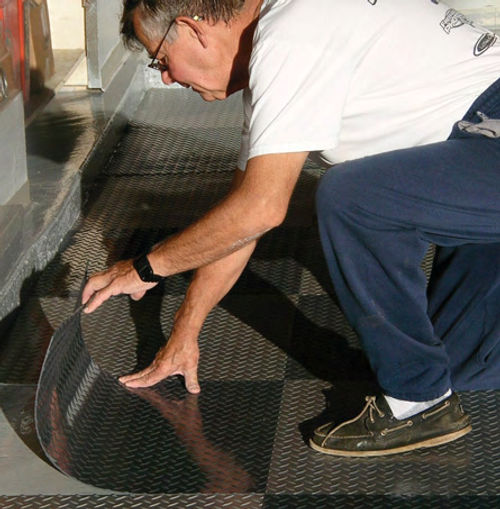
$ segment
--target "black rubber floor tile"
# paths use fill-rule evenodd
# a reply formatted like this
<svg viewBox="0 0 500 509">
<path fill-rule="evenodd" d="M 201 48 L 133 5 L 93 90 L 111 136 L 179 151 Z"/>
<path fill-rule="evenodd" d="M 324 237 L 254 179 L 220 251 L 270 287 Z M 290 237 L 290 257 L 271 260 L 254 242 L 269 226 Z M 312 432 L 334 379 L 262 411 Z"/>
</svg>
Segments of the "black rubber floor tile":
<svg viewBox="0 0 500 509">
<path fill-rule="evenodd" d="M 350 411 L 353 418 L 363 407 L 362 394 L 370 394 L 372 388 L 354 384 L 334 385 L 331 389 L 322 392 L 325 386 L 313 381 L 286 381 L 279 423 L 275 441 L 267 491 L 268 494 L 310 494 L 375 495 L 395 497 L 442 496 L 483 496 L 494 497 L 499 494 L 500 481 L 498 427 L 498 393 L 472 393 L 463 395 L 464 408 L 471 413 L 474 431 L 458 441 L 434 448 L 378 458 L 338 458 L 313 451 L 306 444 L 314 428 L 328 420 L 341 423 Z M 354 410 L 354 401 L 359 401 L 358 409 Z"/>
<path fill-rule="evenodd" d="M 139 493 L 194 493 L 203 492 L 226 493 L 264 492 L 282 391 L 282 382 L 204 382 L 201 395 L 188 395 L 176 379 L 158 385 L 153 389 L 131 391 L 119 384 L 116 378 L 101 370 L 90 357 L 82 339 L 78 313 L 61 327 L 54 336 L 44 364 L 37 395 L 36 412 L 37 429 L 44 451 L 59 469 L 85 483 L 115 491 Z"/>
<path fill-rule="evenodd" d="M 295 308 L 293 301 L 286 297 L 272 296 L 232 295 L 225 298 L 208 317 L 199 338 L 200 353 L 199 376 L 201 380 L 283 380 L 286 363 L 286 348 L 289 343 L 291 325 Z M 167 341 L 173 326 L 175 314 L 183 299 L 178 296 L 148 294 L 138 302 L 124 296 L 110 299 L 91 315 L 82 315 L 83 336 L 92 357 L 103 369 L 115 377 L 145 368 L 152 362 L 156 353 Z"/>
<path fill-rule="evenodd" d="M 499 497 L 469 497 L 419 496 L 415 497 L 387 495 L 383 496 L 339 495 L 306 495 L 284 496 L 266 496 L 263 509 L 381 509 L 459 509 L 490 509 L 498 506 Z"/>
<path fill-rule="evenodd" d="M 189 495 L 185 494 L 177 495 L 134 495 L 100 496 L 96 495 L 86 496 L 28 496 L 10 497 L 0 496 L 0 508 L 5 509 L 167 509 L 261 509 L 263 496 L 257 495 Z"/>
<path fill-rule="evenodd" d="M 117 261 L 132 258 L 149 251 L 158 242 L 176 233 L 179 229 L 171 228 L 150 228 L 131 230 L 121 230 L 86 228 L 74 233 L 66 246 L 48 265 L 40 275 L 39 279 L 34 289 L 34 293 L 41 296 L 49 295 L 65 297 L 70 295 L 74 296 L 79 293 L 81 282 L 87 272 L 89 276 L 105 269 Z M 191 276 L 189 272 L 183 274 L 175 275 L 162 282 L 149 293 L 157 293 L 184 294 L 187 288 Z"/>
<path fill-rule="evenodd" d="M 41 296 L 54 296 L 65 297 L 78 294 L 81 282 L 87 270 L 90 275 L 104 269 L 119 260 L 133 258 L 149 250 L 158 242 L 178 232 L 179 228 L 156 228 L 151 227 L 129 230 L 84 228 L 73 234 L 67 245 L 49 264 L 40 275 L 33 292 Z M 303 266 L 296 256 L 299 243 L 308 229 L 282 227 L 269 232 L 260 240 L 255 252 L 247 267 L 230 293 L 265 294 L 274 293 L 295 294 L 299 292 L 303 276 Z M 191 278 L 191 272 L 170 276 L 154 289 L 152 293 L 166 293 L 174 295 L 184 295 Z"/>
<path fill-rule="evenodd" d="M 373 378 L 368 362 L 361 349 L 356 335 L 347 322 L 343 314 L 329 294 L 299 296 L 296 313 L 294 318 L 286 374 L 287 379 L 319 378 L 330 381 L 348 379 L 364 380 Z"/>
<path fill-rule="evenodd" d="M 322 249 L 317 225 L 315 224 L 307 230 L 303 232 L 297 247 L 295 256 L 304 268 L 300 289 L 301 295 L 316 295 L 329 294 L 335 301 L 337 300 L 325 260 Z"/>
<path fill-rule="evenodd" d="M 85 214 L 83 228 L 105 230 L 109 229 L 128 230 L 144 229 L 153 226 L 158 229 L 179 228 L 188 226 L 220 201 L 228 192 L 232 177 L 231 173 L 222 173 L 210 173 L 196 177 L 186 174 L 171 174 L 152 175 L 147 178 L 136 176 L 115 178 L 111 177 L 98 182 L 90 199 Z"/>
<path fill-rule="evenodd" d="M 256 257 L 251 259 L 240 277 L 230 292 L 231 295 L 237 294 L 270 295 L 268 294 L 285 295 L 295 295 L 299 293 L 301 279 L 303 270 L 296 260 L 291 257 L 279 259 L 264 259 Z"/>
<path fill-rule="evenodd" d="M 497 495 L 500 503 L 500 436 L 499 432 L 500 412 L 500 390 L 495 391 L 482 391 L 461 393 L 461 398 L 464 409 L 471 416 L 473 431 L 466 438 L 470 445 L 472 453 L 466 478 L 468 487 L 475 488 L 465 493 L 478 493 L 484 495 Z M 464 493 L 459 489 L 453 490 L 453 486 L 448 493 L 459 494 Z"/>
<path fill-rule="evenodd" d="M 200 338 L 200 362 L 199 375 L 202 380 L 283 380 L 286 366 L 286 349 L 289 345 L 291 325 L 294 313 L 294 301 L 285 296 L 249 295 L 230 295 L 210 314 L 203 328 Z"/>
<path fill-rule="evenodd" d="M 166 94 L 160 90 L 149 90 L 146 95 L 135 117 L 130 123 L 113 156 L 104 170 L 103 174 L 116 176 L 133 175 L 162 175 L 179 173 L 202 174 L 213 172 L 231 172 L 236 168 L 243 120 L 240 93 L 221 103 L 208 104 L 179 90 L 170 91 Z"/>
<path fill-rule="evenodd" d="M 134 301 L 127 296 L 111 298 L 90 315 L 82 314 L 82 326 L 84 341 L 92 358 L 104 371 L 116 377 L 145 368 L 152 362 L 157 352 L 167 341 L 172 323 L 173 316 L 181 302 L 180 297 L 164 295 L 148 294 L 139 301 Z"/>
<path fill-rule="evenodd" d="M 243 121 L 242 102 L 241 93 L 234 94 L 225 101 L 208 103 L 192 92 L 184 90 L 149 89 L 145 95 L 141 104 L 134 115 L 134 122 L 150 126 L 173 127 L 181 126 L 194 129 L 204 128 L 237 127 L 240 131 Z"/>
<path fill-rule="evenodd" d="M 240 134 L 238 129 L 234 127 L 219 127 L 213 128 L 201 127 L 195 128 L 180 126 L 153 126 L 132 122 L 128 127 L 108 164 L 104 170 L 102 175 L 119 176 L 127 176 L 138 175 L 147 176 L 179 173 L 202 174 L 221 171 L 230 172 L 236 168 L 239 150 L 239 142 Z"/>
<path fill-rule="evenodd" d="M 235 95 L 223 103 L 207 104 L 196 98 L 186 96 L 185 91 L 175 90 L 167 94 L 158 90 L 149 90 L 135 117 L 130 123 L 113 156 L 104 170 L 103 174 L 116 176 L 131 175 L 147 175 L 181 173 L 203 173 L 235 170 L 237 163 L 243 118 L 240 94 Z"/>
<path fill-rule="evenodd" d="M 255 250 L 246 268 L 233 288 L 230 293 L 270 294 L 275 293 L 290 295 L 299 294 L 303 271 L 303 267 L 296 255 L 297 249 L 302 237 L 307 229 L 282 226 L 269 232 L 260 239 Z"/>
<path fill-rule="evenodd" d="M 33 296 L 21 306 L 13 323 L 9 329 L 0 340 L 0 383 L 25 384 L 36 384 L 38 379 L 44 356 L 53 333 L 73 312 L 75 305 L 75 299 L 49 298 L 44 298 Z"/>
<path fill-rule="evenodd" d="M 321 273 L 318 278 L 318 272 L 315 268 L 313 273 L 306 265 L 301 275 L 301 280 L 299 293 L 302 295 L 321 295 L 332 291 L 330 282 L 326 280 L 326 271 L 324 277 Z M 322 253 L 317 252 L 318 260 L 321 260 Z"/>
</svg>

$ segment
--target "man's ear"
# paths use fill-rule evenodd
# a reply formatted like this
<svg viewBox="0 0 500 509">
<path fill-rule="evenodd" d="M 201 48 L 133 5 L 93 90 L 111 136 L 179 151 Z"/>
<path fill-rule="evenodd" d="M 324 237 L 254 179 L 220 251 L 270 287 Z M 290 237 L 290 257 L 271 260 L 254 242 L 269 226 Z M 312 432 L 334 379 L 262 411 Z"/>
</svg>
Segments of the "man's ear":
<svg viewBox="0 0 500 509">
<path fill-rule="evenodd" d="M 180 16 L 176 18 L 176 24 L 179 26 L 184 25 L 191 30 L 192 35 L 196 37 L 204 48 L 206 49 L 208 45 L 208 40 L 206 31 L 207 25 L 202 21 L 196 21 L 192 18 L 188 16 Z"/>
</svg>

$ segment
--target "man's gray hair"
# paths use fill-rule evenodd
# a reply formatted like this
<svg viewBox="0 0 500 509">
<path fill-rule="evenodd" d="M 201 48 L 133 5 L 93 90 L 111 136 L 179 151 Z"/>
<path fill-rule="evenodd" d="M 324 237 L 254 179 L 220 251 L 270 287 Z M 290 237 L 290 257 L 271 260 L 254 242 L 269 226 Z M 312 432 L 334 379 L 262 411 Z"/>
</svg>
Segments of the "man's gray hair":
<svg viewBox="0 0 500 509">
<path fill-rule="evenodd" d="M 121 33 L 125 44 L 132 49 L 142 48 L 135 32 L 133 21 L 136 10 L 138 10 L 142 24 L 142 28 L 149 38 L 160 38 L 174 19 L 179 16 L 199 16 L 214 22 L 222 20 L 228 23 L 242 8 L 246 0 L 125 0 L 121 22 Z"/>
</svg>

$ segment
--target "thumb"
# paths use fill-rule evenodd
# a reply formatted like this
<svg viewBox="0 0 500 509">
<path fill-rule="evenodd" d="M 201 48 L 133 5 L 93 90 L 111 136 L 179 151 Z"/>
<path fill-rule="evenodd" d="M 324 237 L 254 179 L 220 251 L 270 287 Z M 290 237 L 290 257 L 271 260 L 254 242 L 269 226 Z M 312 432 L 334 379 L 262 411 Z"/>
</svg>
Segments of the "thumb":
<svg viewBox="0 0 500 509">
<path fill-rule="evenodd" d="M 137 301 L 143 298 L 146 293 L 146 291 L 139 291 L 141 292 L 137 292 L 130 295 L 133 300 Z"/>
<path fill-rule="evenodd" d="M 197 367 L 195 367 L 190 369 L 185 372 L 185 382 L 186 388 L 190 393 L 194 394 L 198 394 L 201 390 L 198 380 L 197 371 Z"/>
</svg>

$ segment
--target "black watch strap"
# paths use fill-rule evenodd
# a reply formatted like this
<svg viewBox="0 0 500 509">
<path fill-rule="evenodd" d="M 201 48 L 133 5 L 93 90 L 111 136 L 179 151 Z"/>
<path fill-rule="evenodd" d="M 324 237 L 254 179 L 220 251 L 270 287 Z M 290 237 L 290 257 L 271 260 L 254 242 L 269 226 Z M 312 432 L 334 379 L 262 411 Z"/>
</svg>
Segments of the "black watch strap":
<svg viewBox="0 0 500 509">
<path fill-rule="evenodd" d="M 142 281 L 150 283 L 157 282 L 163 279 L 163 277 L 155 274 L 154 273 L 146 254 L 144 254 L 133 260 L 133 265 L 139 276 Z"/>
</svg>

